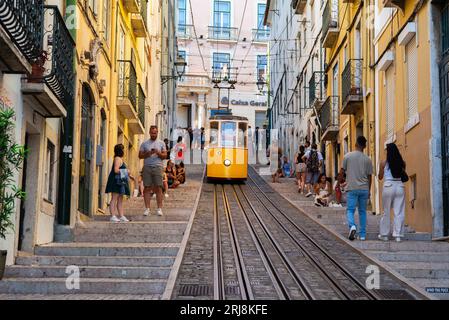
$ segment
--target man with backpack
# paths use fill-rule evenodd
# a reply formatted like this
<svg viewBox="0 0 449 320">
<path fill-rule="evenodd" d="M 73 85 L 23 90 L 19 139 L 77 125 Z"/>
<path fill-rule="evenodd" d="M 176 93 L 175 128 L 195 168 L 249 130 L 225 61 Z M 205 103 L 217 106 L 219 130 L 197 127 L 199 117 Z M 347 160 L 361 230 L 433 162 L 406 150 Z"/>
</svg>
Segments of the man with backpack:
<svg viewBox="0 0 449 320">
<path fill-rule="evenodd" d="M 318 180 L 323 162 L 323 157 L 321 153 L 317 149 L 317 145 L 314 143 L 311 148 L 311 150 L 308 150 L 303 157 L 303 160 L 306 164 L 307 171 L 306 178 L 306 188 L 308 192 L 305 197 L 310 197 L 313 193 L 313 187 L 318 181 Z"/>
</svg>

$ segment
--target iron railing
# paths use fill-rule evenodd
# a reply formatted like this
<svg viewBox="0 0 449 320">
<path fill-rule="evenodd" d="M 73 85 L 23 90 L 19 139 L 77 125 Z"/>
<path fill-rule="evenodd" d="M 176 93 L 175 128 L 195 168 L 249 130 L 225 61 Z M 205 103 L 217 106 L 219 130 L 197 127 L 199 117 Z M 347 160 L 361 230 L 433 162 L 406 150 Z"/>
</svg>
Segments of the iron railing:
<svg viewBox="0 0 449 320">
<path fill-rule="evenodd" d="M 178 85 L 186 86 L 201 87 L 208 87 L 212 84 L 209 77 L 204 75 L 199 75 L 189 74 L 181 77 L 178 81 Z"/>
<path fill-rule="evenodd" d="M 57 6 L 45 6 L 44 42 L 47 46 L 45 51 L 48 62 L 48 66 L 45 71 L 43 76 L 43 80 L 62 103 L 65 105 L 74 99 L 75 76 L 74 75 L 74 57 L 75 43 L 69 31 L 66 26 L 63 18 Z M 28 80 L 34 81 L 39 80 L 32 74 Z"/>
<path fill-rule="evenodd" d="M 145 104 L 146 98 L 143 90 L 141 85 L 139 83 L 138 88 L 138 116 L 143 127 L 145 127 Z"/>
<path fill-rule="evenodd" d="M 339 127 L 339 96 L 329 96 L 323 104 L 323 106 L 319 114 L 319 120 L 321 125 L 322 133 L 326 132 L 329 128 L 334 126 Z"/>
<path fill-rule="evenodd" d="M 446 4 L 442 12 L 442 16 L 441 20 L 442 26 L 442 52 L 443 56 L 445 56 L 449 55 L 449 4 Z"/>
<path fill-rule="evenodd" d="M 227 27 L 215 26 L 210 26 L 208 27 L 209 31 L 209 39 L 224 40 L 238 41 L 237 40 L 237 33 L 238 29 L 236 28 Z"/>
<path fill-rule="evenodd" d="M 270 40 L 270 29 L 266 28 L 267 29 L 252 29 L 252 38 L 254 42 L 266 42 Z"/>
<path fill-rule="evenodd" d="M 128 98 L 132 105 L 135 111 L 137 111 L 136 107 L 137 105 L 137 78 L 136 71 L 132 62 L 128 60 L 118 60 L 118 71 L 119 75 L 118 92 L 118 99 L 124 99 Z"/>
<path fill-rule="evenodd" d="M 363 59 L 350 59 L 347 64 L 342 74 L 342 100 L 344 104 L 350 96 L 352 96 L 358 100 L 363 100 L 362 91 L 362 81 L 363 63 Z"/>
<path fill-rule="evenodd" d="M 325 72 L 321 71 L 314 71 L 311 78 L 309 81 L 309 103 L 312 107 L 317 101 L 322 101 L 324 100 L 325 92 L 325 76 L 326 76 Z"/>
<path fill-rule="evenodd" d="M 325 39 L 330 28 L 338 28 L 338 0 L 328 0 L 324 10 L 323 13 L 323 19 L 322 38 L 322 42 Z"/>
<path fill-rule="evenodd" d="M 29 62 L 31 63 L 42 54 L 43 48 L 44 0 L 0 0 L 0 24 L 9 36 L 11 40 L 19 49 Z"/>
<path fill-rule="evenodd" d="M 193 35 L 193 25 L 179 24 L 178 23 L 177 30 L 177 35 L 180 39 L 181 38 L 187 39 L 192 37 Z"/>
<path fill-rule="evenodd" d="M 140 0 L 139 3 L 140 10 L 140 14 L 144 22 L 146 28 L 148 26 L 147 21 L 148 17 L 147 10 L 147 6 L 148 0 Z"/>
</svg>

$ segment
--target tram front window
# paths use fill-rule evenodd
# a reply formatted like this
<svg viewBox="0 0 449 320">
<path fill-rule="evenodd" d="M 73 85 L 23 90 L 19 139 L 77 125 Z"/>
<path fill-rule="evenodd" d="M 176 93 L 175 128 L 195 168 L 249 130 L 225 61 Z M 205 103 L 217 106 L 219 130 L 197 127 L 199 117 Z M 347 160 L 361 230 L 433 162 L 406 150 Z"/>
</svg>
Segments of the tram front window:
<svg viewBox="0 0 449 320">
<path fill-rule="evenodd" d="M 218 130 L 219 126 L 218 122 L 211 122 L 210 125 L 210 138 L 209 143 L 210 147 L 217 147 L 218 145 Z"/>
<path fill-rule="evenodd" d="M 224 147 L 235 147 L 235 141 L 236 123 L 234 122 L 222 122 L 221 125 L 221 146 Z"/>
<path fill-rule="evenodd" d="M 239 123 L 238 138 L 238 147 L 241 148 L 246 148 L 247 146 L 247 123 L 241 123 L 243 122 Z"/>
</svg>

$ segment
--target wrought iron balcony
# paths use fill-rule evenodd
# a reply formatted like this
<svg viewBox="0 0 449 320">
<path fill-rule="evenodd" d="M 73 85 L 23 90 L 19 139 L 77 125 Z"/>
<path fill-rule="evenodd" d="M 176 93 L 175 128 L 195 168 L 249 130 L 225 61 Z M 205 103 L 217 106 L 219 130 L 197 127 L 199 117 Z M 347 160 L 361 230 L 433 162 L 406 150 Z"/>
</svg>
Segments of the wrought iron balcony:
<svg viewBox="0 0 449 320">
<path fill-rule="evenodd" d="M 363 105 L 363 59 L 350 59 L 347 64 L 342 74 L 342 105 L 341 114 L 355 114 Z"/>
<path fill-rule="evenodd" d="M 32 72 L 24 81 L 22 85 L 22 93 L 34 96 L 51 116 L 64 116 L 66 113 L 65 107 L 73 103 L 75 82 L 74 71 L 74 57 L 75 43 L 70 34 L 61 15 L 57 6 L 44 6 L 44 27 L 43 50 L 39 57 L 33 62 Z M 58 101 L 55 101 L 55 96 Z"/>
<path fill-rule="evenodd" d="M 303 14 L 307 4 L 307 0 L 292 0 L 292 7 L 296 14 Z"/>
<path fill-rule="evenodd" d="M 270 39 L 270 29 L 266 28 L 267 29 L 253 29 L 252 32 L 252 41 L 255 42 L 268 42 Z"/>
<path fill-rule="evenodd" d="M 183 39 L 190 39 L 192 38 L 194 34 L 193 29 L 193 25 L 179 24 L 178 23 L 177 30 L 177 37 Z"/>
<path fill-rule="evenodd" d="M 338 135 L 339 131 L 339 96 L 329 96 L 324 103 L 322 108 L 319 113 L 319 121 L 321 125 L 321 129 L 322 133 L 321 139 L 324 141 L 332 141 L 336 139 Z"/>
<path fill-rule="evenodd" d="M 128 60 L 117 60 L 118 74 L 118 97 L 117 106 L 120 112 L 128 119 L 135 119 L 137 111 L 137 78 L 136 71 L 132 62 Z"/>
<path fill-rule="evenodd" d="M 134 33 L 136 37 L 146 37 L 147 31 L 146 33 L 147 23 L 147 8 L 148 0 L 139 0 L 138 3 L 139 8 L 139 12 L 137 13 L 133 13 L 131 16 L 131 23 L 133 30 Z"/>
<path fill-rule="evenodd" d="M 227 27 L 215 26 L 209 26 L 209 34 L 208 39 L 220 40 L 237 41 L 237 35 L 238 29 L 236 28 Z"/>
<path fill-rule="evenodd" d="M 323 13 L 322 42 L 323 47 L 327 48 L 331 48 L 335 43 L 338 38 L 339 30 L 339 7 L 338 0 L 328 0 Z"/>
<path fill-rule="evenodd" d="M 325 91 L 325 79 L 326 75 L 325 72 L 321 71 L 315 71 L 317 72 L 313 72 L 311 79 L 309 81 L 309 101 L 310 107 L 312 107 L 316 109 L 316 110 L 320 110 L 323 103 L 326 92 Z"/>
<path fill-rule="evenodd" d="M 145 132 L 145 107 L 146 99 L 142 86 L 138 83 L 137 94 L 138 94 L 137 99 L 137 119 L 133 119 L 129 120 L 129 126 L 132 131 L 136 134 L 144 134 Z"/>
<path fill-rule="evenodd" d="M 15 72 L 20 72 L 31 71 L 31 65 L 42 52 L 43 48 L 44 0 L 0 0 L 0 55 L 1 59 L 0 66 L 4 69 Z"/>
</svg>

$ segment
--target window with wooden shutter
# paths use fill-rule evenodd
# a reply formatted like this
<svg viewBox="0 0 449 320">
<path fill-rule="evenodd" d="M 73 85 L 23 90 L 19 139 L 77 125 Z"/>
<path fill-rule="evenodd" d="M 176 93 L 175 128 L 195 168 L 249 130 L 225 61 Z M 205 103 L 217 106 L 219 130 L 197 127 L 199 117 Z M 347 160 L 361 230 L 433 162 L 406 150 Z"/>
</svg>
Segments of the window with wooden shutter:
<svg viewBox="0 0 449 320">
<path fill-rule="evenodd" d="M 384 84 L 385 86 L 385 103 L 386 121 L 386 125 L 387 139 L 393 138 L 394 133 L 395 111 L 394 99 L 395 95 L 395 84 L 394 65 L 392 65 L 385 71 L 385 80 Z"/>
<path fill-rule="evenodd" d="M 416 44 L 416 37 L 415 35 L 406 46 L 406 53 L 407 75 L 407 121 L 409 121 L 415 117 L 418 113 L 418 50 Z"/>
</svg>

